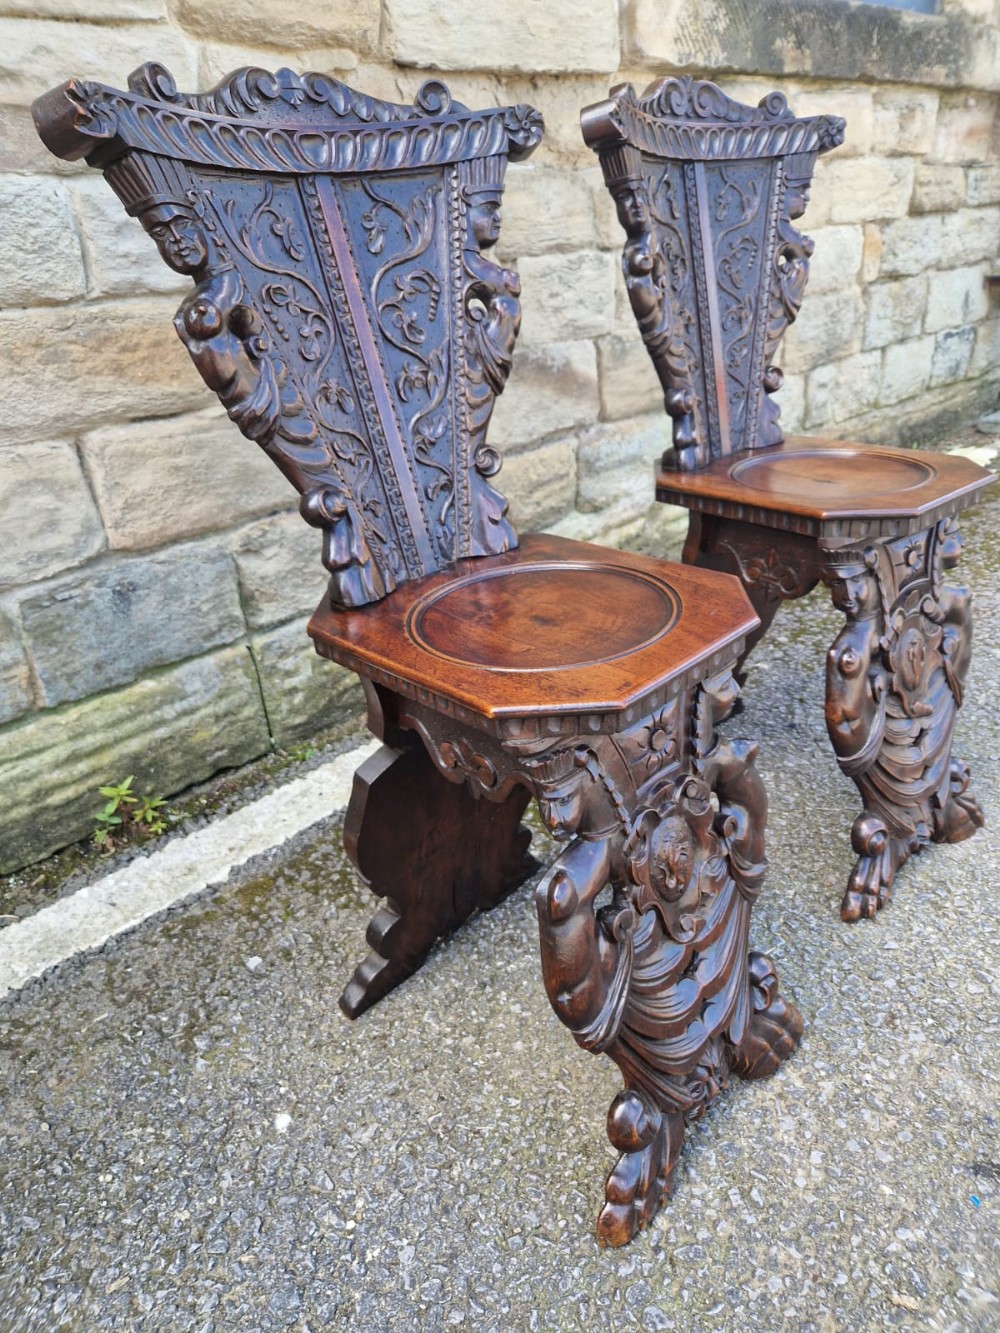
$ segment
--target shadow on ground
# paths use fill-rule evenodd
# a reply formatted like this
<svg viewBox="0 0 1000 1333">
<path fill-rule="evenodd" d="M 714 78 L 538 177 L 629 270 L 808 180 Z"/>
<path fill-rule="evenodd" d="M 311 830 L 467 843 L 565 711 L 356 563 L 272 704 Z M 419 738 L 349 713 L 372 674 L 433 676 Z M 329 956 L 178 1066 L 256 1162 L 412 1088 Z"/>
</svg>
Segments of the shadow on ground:
<svg viewBox="0 0 1000 1333">
<path fill-rule="evenodd" d="M 772 803 L 769 882 L 754 918 L 753 943 L 774 955 L 808 1025 L 800 1052 L 769 1083 L 737 1086 L 689 1136 L 675 1195 L 648 1233 L 623 1252 L 598 1251 L 592 1231 L 609 1157 L 603 1118 L 618 1081 L 612 1065 L 580 1052 L 550 1010 L 540 984 L 533 906 L 527 888 L 437 950 L 421 973 L 353 1026 L 339 1016 L 335 998 L 362 952 L 370 905 L 341 856 L 335 823 L 276 858 L 257 879 L 235 884 L 58 971 L 0 1009 L 0 1254 L 1 1333 L 134 1331 L 499 1329 L 869 1330 L 983 1330 L 1000 1328 L 1000 992 L 998 789 L 1000 734 L 994 684 L 1000 675 L 1000 496 L 969 515 L 963 576 L 976 590 L 977 646 L 955 751 L 969 760 L 989 824 L 974 840 L 915 858 L 901 874 L 890 905 L 877 920 L 847 927 L 836 911 L 848 871 L 856 792 L 832 762 L 822 719 L 822 657 L 839 624 L 822 593 L 786 609 L 753 663 L 744 715 L 730 728 L 758 736 Z"/>
</svg>

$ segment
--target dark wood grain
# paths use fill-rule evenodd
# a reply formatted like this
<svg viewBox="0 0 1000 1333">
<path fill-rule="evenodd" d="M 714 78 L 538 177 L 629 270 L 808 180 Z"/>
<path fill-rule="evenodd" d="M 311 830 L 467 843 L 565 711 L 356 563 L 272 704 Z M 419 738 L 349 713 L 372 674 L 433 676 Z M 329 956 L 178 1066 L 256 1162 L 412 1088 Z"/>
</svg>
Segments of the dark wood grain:
<svg viewBox="0 0 1000 1333">
<path fill-rule="evenodd" d="M 983 821 L 964 764 L 950 753 L 970 652 L 969 593 L 944 581 L 959 557 L 956 518 L 995 478 L 966 458 L 807 437 L 784 439 L 776 395 L 784 377 L 772 360 L 803 299 L 814 243 L 792 225 L 805 211 L 816 156 L 842 142 L 845 123 L 837 116 L 795 118 L 781 93 L 772 93 L 755 108 L 738 103 L 713 84 L 687 76 L 656 81 L 639 97 L 628 84 L 582 113 L 583 137 L 597 153 L 624 230 L 623 277 L 639 330 L 662 384 L 672 437 L 656 481 L 656 498 L 691 510 L 684 562 L 739 575 L 762 621 L 747 642 L 747 652 L 762 637 L 782 601 L 801 596 L 823 578 L 848 621 L 827 658 L 826 718 L 837 761 L 858 787 L 864 806 L 851 831 L 856 862 L 840 910 L 848 921 L 872 914 L 884 904 L 900 864 L 930 842 L 967 838 Z"/>
<path fill-rule="evenodd" d="M 772 1073 L 799 1041 L 801 1017 L 780 995 L 773 963 L 748 949 L 751 909 L 763 882 L 766 803 L 751 743 L 717 734 L 739 693 L 730 671 L 757 619 L 738 579 L 546 536 L 518 541 L 493 482 L 501 460 L 486 438 L 494 401 L 507 382 L 520 320 L 519 277 L 493 260 L 507 156 L 526 157 L 541 136 L 540 116 L 527 106 L 468 111 L 438 82 L 425 83 L 412 107 L 371 99 L 326 76 L 241 69 L 206 94 L 180 94 L 162 66 L 143 66 L 126 91 L 74 81 L 40 99 L 33 108 L 42 138 L 62 156 L 87 156 L 149 233 L 167 264 L 195 282 L 174 323 L 198 370 L 243 433 L 265 450 L 300 493 L 302 517 L 322 530 L 330 590 L 308 627 L 320 652 L 358 671 L 366 690 L 369 726 L 384 746 L 358 770 L 344 838 L 356 866 L 384 902 L 367 929 L 370 951 L 344 990 L 342 1008 L 356 1016 L 417 969 L 435 940 L 512 890 L 531 869 L 521 816 L 531 796 L 563 851 L 537 893 L 542 972 L 550 1002 L 580 1045 L 614 1059 L 625 1081 L 607 1121 L 618 1162 L 608 1179 L 597 1231 L 601 1244 L 625 1244 L 668 1196 L 686 1123 L 702 1114 L 735 1074 L 752 1079 Z"/>
</svg>

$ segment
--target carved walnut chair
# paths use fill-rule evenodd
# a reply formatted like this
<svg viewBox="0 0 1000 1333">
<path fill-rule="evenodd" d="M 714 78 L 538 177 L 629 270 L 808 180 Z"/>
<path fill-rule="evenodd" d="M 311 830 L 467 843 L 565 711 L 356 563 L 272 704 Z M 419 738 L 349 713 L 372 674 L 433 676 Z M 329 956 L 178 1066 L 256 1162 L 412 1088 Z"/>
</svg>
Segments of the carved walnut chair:
<svg viewBox="0 0 1000 1333">
<path fill-rule="evenodd" d="M 240 70 L 203 95 L 181 95 L 164 68 L 149 64 L 131 75 L 128 91 L 73 81 L 40 98 L 33 109 L 42 140 L 63 158 L 87 158 L 151 235 L 167 264 L 195 281 L 174 322 L 197 368 L 244 434 L 259 444 L 300 492 L 302 517 L 321 530 L 330 590 L 308 626 L 319 653 L 359 673 L 367 695 L 369 727 L 385 744 L 357 773 L 344 839 L 355 864 L 385 903 L 368 928 L 370 950 L 340 1000 L 355 1017 L 419 967 L 435 939 L 509 893 L 534 869 L 520 817 L 533 794 L 552 833 L 568 845 L 537 890 L 544 983 L 555 1011 L 584 1048 L 610 1055 L 626 1083 L 609 1111 L 609 1137 L 621 1155 L 609 1177 L 597 1231 L 602 1244 L 624 1244 L 667 1196 L 687 1121 L 700 1115 L 733 1074 L 767 1076 L 797 1045 L 802 1019 L 780 995 L 773 963 L 748 949 L 750 910 L 763 882 L 765 801 L 751 742 L 720 739 L 715 729 L 738 695 L 731 669 L 757 619 L 735 578 L 541 535 L 518 541 L 493 480 L 501 460 L 485 440 L 492 407 L 507 378 L 520 318 L 518 276 L 492 260 L 507 158 L 527 156 L 541 138 L 541 117 L 528 106 L 470 112 L 439 83 L 425 83 L 412 107 L 372 100 L 325 76 Z"/>
<path fill-rule="evenodd" d="M 690 509 L 685 563 L 739 575 L 760 618 L 739 665 L 768 627 L 779 605 L 825 583 L 847 621 L 827 655 L 825 713 L 839 767 L 858 785 L 864 807 L 851 829 L 856 861 L 840 910 L 845 921 L 872 915 L 884 904 L 899 866 L 930 842 L 958 842 L 984 823 L 963 762 L 952 757 L 952 736 L 970 656 L 970 593 L 945 582 L 961 551 L 956 517 L 994 477 L 965 458 L 807 437 L 783 438 L 773 394 L 783 381 L 772 359 L 802 300 L 813 243 L 791 225 L 805 210 L 816 155 L 842 143 L 845 122 L 836 116 L 794 118 L 782 94 L 772 93 L 755 108 L 736 103 L 714 84 L 687 77 L 657 81 L 640 97 L 626 84 L 582 113 L 583 136 L 597 152 L 625 234 L 623 270 L 633 312 L 661 383 L 673 433 L 656 480 L 657 499 Z"/>
</svg>

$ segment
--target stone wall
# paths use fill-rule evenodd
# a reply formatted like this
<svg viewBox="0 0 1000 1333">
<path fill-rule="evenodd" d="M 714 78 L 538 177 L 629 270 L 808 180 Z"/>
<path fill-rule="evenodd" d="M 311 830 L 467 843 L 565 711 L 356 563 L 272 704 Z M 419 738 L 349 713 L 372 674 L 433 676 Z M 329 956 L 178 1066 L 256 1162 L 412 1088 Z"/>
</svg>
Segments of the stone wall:
<svg viewBox="0 0 1000 1333">
<path fill-rule="evenodd" d="M 783 422 L 794 429 L 906 442 L 995 399 L 1000 378 L 999 310 L 984 282 L 1000 251 L 1000 167 L 997 156 L 1000 8 L 996 0 L 944 0 L 935 18 L 830 0 L 518 0 L 491 6 L 474 0 L 254 0 L 0 0 L 0 353 L 4 390 L 0 444 L 0 867 L 22 864 L 88 832 L 99 784 L 135 772 L 139 785 L 166 794 L 331 724 L 355 724 L 362 710 L 356 683 L 314 657 L 301 625 L 323 589 L 317 536 L 295 516 L 289 487 L 211 402 L 170 325 L 185 280 L 173 276 L 97 174 L 50 158 L 34 135 L 27 108 L 34 96 L 74 74 L 119 84 L 146 58 L 168 64 L 182 88 L 205 87 L 241 63 L 328 71 L 376 95 L 409 101 L 428 70 L 441 69 L 464 102 L 531 101 L 545 113 L 548 137 L 531 163 L 510 170 L 501 253 L 522 271 L 525 321 L 512 381 L 496 412 L 493 438 L 507 453 L 503 478 L 517 522 L 618 543 L 638 540 L 676 550 L 677 518 L 650 505 L 651 465 L 666 441 L 657 384 L 623 298 L 618 266 L 620 233 L 595 165 L 578 134 L 578 110 L 624 78 L 639 86 L 676 69 L 710 73 L 747 101 L 779 86 L 799 113 L 827 110 L 847 115 L 847 146 L 819 164 L 806 226 L 817 242 L 810 293 L 784 350 Z"/>
</svg>

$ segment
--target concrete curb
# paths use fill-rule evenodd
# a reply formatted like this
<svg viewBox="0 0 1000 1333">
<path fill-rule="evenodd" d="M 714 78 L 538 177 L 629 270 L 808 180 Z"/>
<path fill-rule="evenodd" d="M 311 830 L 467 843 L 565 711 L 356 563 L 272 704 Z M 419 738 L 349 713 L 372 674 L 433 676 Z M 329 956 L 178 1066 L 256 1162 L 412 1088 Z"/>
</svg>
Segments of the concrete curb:
<svg viewBox="0 0 1000 1333">
<path fill-rule="evenodd" d="M 195 833 L 174 839 L 160 850 L 136 860 L 0 932 L 0 999 L 74 955 L 99 948 L 109 939 L 133 929 L 147 919 L 227 878 L 232 871 L 250 859 L 277 846 L 347 805 L 356 767 L 379 747 L 377 740 L 345 753 Z"/>
</svg>

